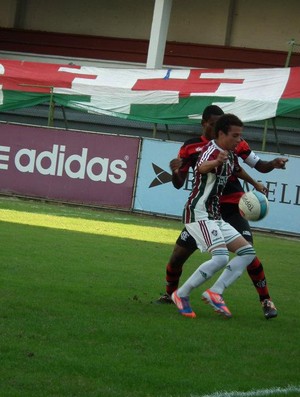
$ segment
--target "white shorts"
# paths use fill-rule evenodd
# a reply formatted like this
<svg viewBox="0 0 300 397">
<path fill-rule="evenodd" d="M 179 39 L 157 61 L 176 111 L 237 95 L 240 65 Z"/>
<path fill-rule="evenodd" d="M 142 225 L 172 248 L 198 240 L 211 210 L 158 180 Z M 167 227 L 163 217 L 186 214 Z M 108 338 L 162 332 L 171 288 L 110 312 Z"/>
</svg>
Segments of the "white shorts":
<svg viewBox="0 0 300 397">
<path fill-rule="evenodd" d="M 224 244 L 228 244 L 237 238 L 241 236 L 239 232 L 228 223 L 223 220 L 201 220 L 196 222 L 185 224 L 185 226 L 188 231 L 194 238 L 196 242 L 198 247 L 202 252 L 209 251 L 215 247 Z"/>
</svg>

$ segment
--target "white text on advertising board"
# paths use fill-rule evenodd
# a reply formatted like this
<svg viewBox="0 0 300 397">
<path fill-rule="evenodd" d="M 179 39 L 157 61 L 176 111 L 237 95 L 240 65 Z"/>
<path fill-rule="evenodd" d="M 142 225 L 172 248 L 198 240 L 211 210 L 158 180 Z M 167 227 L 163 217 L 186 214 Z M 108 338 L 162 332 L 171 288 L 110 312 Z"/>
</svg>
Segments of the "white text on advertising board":
<svg viewBox="0 0 300 397">
<path fill-rule="evenodd" d="M 81 153 L 68 155 L 66 153 L 66 146 L 54 144 L 51 151 L 43 151 L 39 153 L 35 149 L 23 148 L 17 151 L 14 157 L 14 165 L 19 172 L 26 173 L 38 173 L 42 175 L 61 176 L 66 175 L 70 178 L 75 179 L 83 179 L 88 178 L 92 181 L 97 182 L 105 182 L 109 181 L 115 184 L 121 184 L 125 182 L 127 177 L 126 173 L 128 156 L 124 156 L 124 159 L 111 159 L 104 157 L 88 157 L 88 148 L 82 148 Z M 7 170 L 9 165 L 10 155 L 10 146 L 0 146 L 0 170 Z"/>
</svg>

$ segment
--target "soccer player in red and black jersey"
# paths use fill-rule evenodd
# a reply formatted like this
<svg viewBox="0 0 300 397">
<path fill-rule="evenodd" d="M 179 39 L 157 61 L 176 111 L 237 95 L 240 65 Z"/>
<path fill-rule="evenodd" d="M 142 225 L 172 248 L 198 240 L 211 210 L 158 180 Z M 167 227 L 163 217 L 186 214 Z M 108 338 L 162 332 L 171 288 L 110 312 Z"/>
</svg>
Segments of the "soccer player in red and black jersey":
<svg viewBox="0 0 300 397">
<path fill-rule="evenodd" d="M 180 189 L 184 184 L 188 176 L 190 167 L 193 171 L 201 150 L 214 136 L 214 129 L 216 122 L 224 113 L 218 106 L 210 105 L 204 110 L 201 122 L 203 133 L 200 137 L 187 140 L 180 149 L 178 157 L 170 162 L 170 166 L 172 173 L 172 182 L 175 188 Z M 183 266 L 187 259 L 198 249 L 194 239 L 184 227 L 178 238 L 175 245 L 166 267 L 166 292 L 155 303 L 173 303 L 171 295 L 178 287 Z M 253 237 L 249 223 L 240 214 L 238 207 L 239 199 L 244 192 L 242 186 L 237 177 L 232 176 L 226 186 L 221 197 L 221 214 L 223 219 L 229 223 L 249 242 L 253 245 Z M 260 260 L 256 257 L 246 269 L 257 291 L 262 307 L 265 318 L 269 319 L 277 316 L 277 310 L 270 297 L 263 266 Z M 284 169 L 287 159 L 285 158 L 276 158 L 271 161 L 263 161 L 253 152 L 246 141 L 243 139 L 236 149 L 236 154 L 247 164 L 251 167 L 262 173 L 266 173 L 275 169 Z"/>
</svg>

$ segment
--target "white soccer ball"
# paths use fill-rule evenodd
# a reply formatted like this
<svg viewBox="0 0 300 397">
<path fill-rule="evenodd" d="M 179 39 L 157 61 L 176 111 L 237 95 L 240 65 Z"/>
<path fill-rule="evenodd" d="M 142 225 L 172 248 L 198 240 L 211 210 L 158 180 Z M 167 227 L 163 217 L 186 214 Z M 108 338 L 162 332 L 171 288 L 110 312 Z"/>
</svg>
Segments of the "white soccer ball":
<svg viewBox="0 0 300 397">
<path fill-rule="evenodd" d="M 239 201 L 239 209 L 240 213 L 246 220 L 251 221 L 257 221 L 261 220 L 267 216 L 269 208 L 269 203 L 267 198 L 264 194 L 257 191 L 250 191 L 245 193 L 241 197 Z"/>
</svg>

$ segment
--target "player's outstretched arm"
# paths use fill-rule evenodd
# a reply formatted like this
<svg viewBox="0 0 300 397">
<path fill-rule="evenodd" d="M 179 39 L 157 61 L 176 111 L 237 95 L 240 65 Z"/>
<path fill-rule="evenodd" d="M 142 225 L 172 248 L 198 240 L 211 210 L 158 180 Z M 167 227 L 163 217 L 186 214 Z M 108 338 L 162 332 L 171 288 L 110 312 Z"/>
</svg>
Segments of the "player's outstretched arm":
<svg viewBox="0 0 300 397">
<path fill-rule="evenodd" d="M 255 168 L 258 171 L 262 173 L 267 173 L 275 169 L 285 169 L 286 164 L 288 160 L 287 158 L 278 157 L 270 161 L 266 161 L 260 160 L 256 163 Z"/>
</svg>

